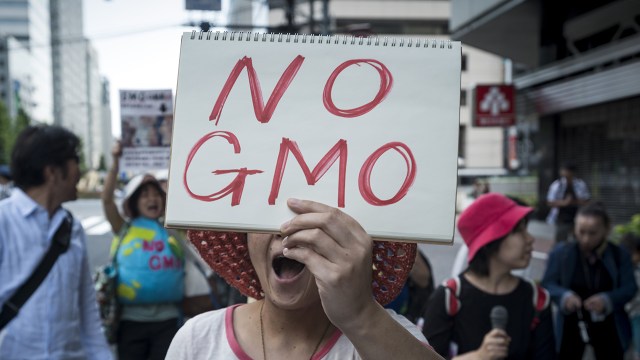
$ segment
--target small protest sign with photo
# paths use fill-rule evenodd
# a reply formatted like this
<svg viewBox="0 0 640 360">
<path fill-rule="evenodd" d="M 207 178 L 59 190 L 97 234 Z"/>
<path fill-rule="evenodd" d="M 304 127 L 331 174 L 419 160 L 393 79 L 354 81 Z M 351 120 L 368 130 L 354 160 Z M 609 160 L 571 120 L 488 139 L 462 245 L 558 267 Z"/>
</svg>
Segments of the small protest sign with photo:
<svg viewBox="0 0 640 360">
<path fill-rule="evenodd" d="M 120 90 L 121 124 L 123 155 L 121 159 L 121 170 L 135 172 L 149 171 L 169 168 L 169 162 L 173 123 L 173 104 L 172 90 Z"/>
</svg>

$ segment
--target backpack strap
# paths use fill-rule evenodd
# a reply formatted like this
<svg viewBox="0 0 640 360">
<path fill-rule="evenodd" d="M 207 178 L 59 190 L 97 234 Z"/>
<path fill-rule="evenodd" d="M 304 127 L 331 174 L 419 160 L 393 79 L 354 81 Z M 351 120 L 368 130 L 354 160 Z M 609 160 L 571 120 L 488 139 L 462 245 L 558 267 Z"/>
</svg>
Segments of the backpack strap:
<svg viewBox="0 0 640 360">
<path fill-rule="evenodd" d="M 534 315 L 529 329 L 533 331 L 539 324 L 541 322 L 540 317 L 541 313 L 549 306 L 550 302 L 550 296 L 547 290 L 530 279 L 527 279 L 527 281 L 532 287 L 533 293 L 532 299 L 532 303 L 534 310 Z"/>
<path fill-rule="evenodd" d="M 534 311 L 534 316 L 531 323 L 530 328 L 533 331 L 539 324 L 541 322 L 540 317 L 543 311 L 549 307 L 550 303 L 550 296 L 547 290 L 530 279 L 526 279 L 532 288 L 532 304 Z M 455 316 L 459 311 L 462 305 L 459 299 L 461 286 L 459 277 L 453 277 L 445 280 L 442 284 L 445 290 L 445 305 L 446 311 L 449 316 Z"/>
<path fill-rule="evenodd" d="M 455 316 L 461 308 L 461 303 L 459 299 L 460 291 L 460 280 L 459 276 L 447 279 L 442 283 L 445 290 L 445 305 L 446 311 L 449 316 Z"/>
</svg>

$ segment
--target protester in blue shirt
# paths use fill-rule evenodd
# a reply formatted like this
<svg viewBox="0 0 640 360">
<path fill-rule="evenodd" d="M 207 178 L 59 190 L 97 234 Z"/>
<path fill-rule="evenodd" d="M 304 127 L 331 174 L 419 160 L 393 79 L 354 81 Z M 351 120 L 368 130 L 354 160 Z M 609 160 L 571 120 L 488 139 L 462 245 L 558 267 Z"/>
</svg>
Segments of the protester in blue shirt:
<svg viewBox="0 0 640 360">
<path fill-rule="evenodd" d="M 80 141 L 74 134 L 59 126 L 40 125 L 27 128 L 19 135 L 12 153 L 12 175 L 16 186 L 10 198 L 0 202 L 0 307 L 11 307 L 6 303 L 33 272 L 49 248 L 54 234 L 67 215 L 61 204 L 77 198 L 76 185 L 80 177 L 79 160 Z M 101 330 L 94 290 L 88 263 L 85 234 L 80 223 L 74 219 L 72 226 L 69 249 L 60 255 L 44 280 L 16 315 L 0 333 L 0 359 L 111 359 L 112 355 Z"/>
</svg>

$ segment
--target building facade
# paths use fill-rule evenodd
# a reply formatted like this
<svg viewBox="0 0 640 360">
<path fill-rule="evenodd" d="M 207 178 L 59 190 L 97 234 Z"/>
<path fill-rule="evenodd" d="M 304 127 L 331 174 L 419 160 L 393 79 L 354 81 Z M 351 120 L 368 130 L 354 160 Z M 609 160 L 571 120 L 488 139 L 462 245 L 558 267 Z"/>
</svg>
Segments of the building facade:
<svg viewBox="0 0 640 360">
<path fill-rule="evenodd" d="M 100 99 L 100 115 L 99 115 L 101 130 L 100 138 L 102 139 L 100 146 L 101 146 L 100 152 L 101 154 L 98 160 L 98 167 L 100 167 L 101 163 L 104 165 L 104 170 L 111 168 L 112 162 L 111 149 L 113 144 L 112 131 L 112 120 L 110 94 L 110 84 L 108 79 L 104 77 L 101 78 Z"/>
<path fill-rule="evenodd" d="M 579 175 L 588 183 L 594 199 L 604 202 L 615 222 L 625 222 L 640 209 L 640 83 L 640 1 L 634 0 L 553 1 L 549 0 L 452 0 L 452 15 L 450 25 L 453 38 L 478 48 L 512 59 L 514 66 L 513 82 L 517 92 L 517 121 L 520 158 L 524 159 L 521 171 L 538 175 L 539 182 L 539 198 L 544 202 L 548 186 L 558 176 L 557 169 L 562 163 L 570 162 L 576 165 Z"/>
<path fill-rule="evenodd" d="M 0 98 L 6 105 L 12 118 L 16 117 L 19 110 L 23 110 L 34 122 L 58 124 L 67 127 L 82 139 L 84 156 L 87 168 L 97 168 L 100 158 L 104 153 L 104 143 L 111 143 L 111 131 L 103 132 L 102 122 L 110 119 L 103 119 L 102 102 L 102 79 L 99 74 L 96 52 L 83 34 L 83 19 L 82 0 L 13 0 L 0 2 Z"/>
<path fill-rule="evenodd" d="M 111 131 L 103 132 L 102 103 L 102 79 L 99 73 L 98 56 L 90 41 L 84 37 L 83 28 L 83 11 L 82 0 L 50 0 L 49 4 L 51 17 L 51 51 L 53 68 L 54 104 L 54 122 L 70 129 L 82 138 L 87 169 L 96 169 L 99 165 L 101 157 L 109 157 L 109 152 L 105 153 L 103 143 L 111 143 Z"/>
<path fill-rule="evenodd" d="M 50 40 L 50 20 L 48 2 L 42 1 L 14 0 L 16 1 L 0 1 L 0 35 L 3 39 L 0 58 L 4 59 L 3 71 L 0 75 L 0 85 L 4 90 L 0 93 L 0 97 L 10 110 L 11 114 L 15 116 L 19 107 L 26 112 L 31 119 L 38 122 L 49 123 L 53 122 L 53 101 L 52 68 Z"/>
</svg>

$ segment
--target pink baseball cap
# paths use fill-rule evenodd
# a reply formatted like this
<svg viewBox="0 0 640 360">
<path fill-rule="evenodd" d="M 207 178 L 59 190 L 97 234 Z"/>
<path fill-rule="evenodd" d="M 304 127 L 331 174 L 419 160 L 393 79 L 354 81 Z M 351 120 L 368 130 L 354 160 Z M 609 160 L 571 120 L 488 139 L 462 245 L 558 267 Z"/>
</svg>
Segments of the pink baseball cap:
<svg viewBox="0 0 640 360">
<path fill-rule="evenodd" d="M 457 226 L 460 233 L 468 247 L 468 263 L 472 260 L 478 251 L 484 246 L 509 234 L 520 221 L 533 210 L 533 208 L 519 205 L 515 202 L 502 194 L 496 193 L 488 193 L 479 197 L 460 215 Z"/>
</svg>

